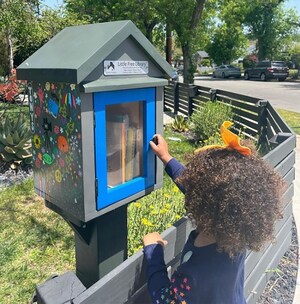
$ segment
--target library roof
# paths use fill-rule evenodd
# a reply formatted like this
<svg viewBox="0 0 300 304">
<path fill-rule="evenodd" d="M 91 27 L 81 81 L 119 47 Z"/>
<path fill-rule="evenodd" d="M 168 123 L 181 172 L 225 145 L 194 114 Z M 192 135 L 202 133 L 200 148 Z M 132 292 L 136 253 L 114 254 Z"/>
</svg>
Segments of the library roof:
<svg viewBox="0 0 300 304">
<path fill-rule="evenodd" d="M 159 53 L 155 48 L 135 25 L 132 21 L 121 21 L 93 24 L 74 26 L 65 28 L 20 65 L 17 69 L 17 78 L 36 81 L 46 81 L 74 83 L 79 84 L 124 41 L 130 37 L 155 64 L 162 72 L 163 77 L 172 77 L 172 68 Z"/>
</svg>

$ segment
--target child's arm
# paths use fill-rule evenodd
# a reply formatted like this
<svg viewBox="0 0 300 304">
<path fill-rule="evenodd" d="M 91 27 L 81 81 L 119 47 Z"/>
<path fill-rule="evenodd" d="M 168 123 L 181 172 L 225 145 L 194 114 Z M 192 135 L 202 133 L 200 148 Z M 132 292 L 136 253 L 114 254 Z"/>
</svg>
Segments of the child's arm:
<svg viewBox="0 0 300 304">
<path fill-rule="evenodd" d="M 163 163 L 165 165 L 165 169 L 167 173 L 172 179 L 182 192 L 185 193 L 184 187 L 176 182 L 177 177 L 181 175 L 185 168 L 179 161 L 171 156 L 168 149 L 168 145 L 164 138 L 159 134 L 156 134 L 152 137 L 156 140 L 150 142 L 150 145 L 154 152 L 157 156 Z"/>
<path fill-rule="evenodd" d="M 148 289 L 150 293 L 151 297 L 153 303 L 157 304 L 178 303 L 184 303 L 184 297 L 176 291 L 180 289 L 176 284 L 175 280 L 170 281 L 168 277 L 167 268 L 165 264 L 164 257 L 164 248 L 168 241 L 163 240 L 160 235 L 156 232 L 145 235 L 143 239 L 144 249 L 144 255 L 147 262 L 147 267 Z"/>
</svg>

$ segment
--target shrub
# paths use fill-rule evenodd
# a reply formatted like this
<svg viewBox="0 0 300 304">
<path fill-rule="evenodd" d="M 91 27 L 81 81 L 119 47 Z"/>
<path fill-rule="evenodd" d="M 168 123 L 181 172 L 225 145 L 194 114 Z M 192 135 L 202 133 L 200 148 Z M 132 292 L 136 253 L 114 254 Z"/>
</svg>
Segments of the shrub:
<svg viewBox="0 0 300 304">
<path fill-rule="evenodd" d="M 290 69 L 289 72 L 289 76 L 293 79 L 298 79 L 299 77 L 298 70 L 292 69 Z"/>
<path fill-rule="evenodd" d="M 243 60 L 243 65 L 244 69 L 251 67 L 254 67 L 258 61 L 258 59 L 257 55 L 254 54 L 246 56 Z"/>
<path fill-rule="evenodd" d="M 11 72 L 11 74 L 8 78 L 7 80 L 2 83 L 0 83 L 0 101 L 7 102 L 14 102 L 16 98 L 19 94 L 19 92 L 21 88 L 24 84 L 26 82 L 22 81 L 18 81 L 16 78 L 16 71 L 14 68 Z"/>
<path fill-rule="evenodd" d="M 225 120 L 233 120 L 233 113 L 231 108 L 227 105 L 222 103 L 209 101 L 201 108 L 193 113 L 191 117 L 191 123 L 190 130 L 194 133 L 195 139 L 201 145 L 207 144 L 211 144 L 214 139 L 219 132 L 220 127 Z"/>
</svg>

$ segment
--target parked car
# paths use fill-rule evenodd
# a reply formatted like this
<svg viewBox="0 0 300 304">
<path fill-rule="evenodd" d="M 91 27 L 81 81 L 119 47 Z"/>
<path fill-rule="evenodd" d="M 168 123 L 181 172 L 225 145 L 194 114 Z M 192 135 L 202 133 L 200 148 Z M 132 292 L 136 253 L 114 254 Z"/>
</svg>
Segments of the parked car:
<svg viewBox="0 0 300 304">
<path fill-rule="evenodd" d="M 175 69 L 173 69 L 172 77 L 172 81 L 178 81 L 179 80 L 179 76 L 177 70 Z"/>
<path fill-rule="evenodd" d="M 182 63 L 180 66 L 179 64 L 177 71 L 178 75 L 183 75 L 183 71 L 184 67 Z"/>
<path fill-rule="evenodd" d="M 213 72 L 213 77 L 229 78 L 230 77 L 240 78 L 241 76 L 241 72 L 240 68 L 238 68 L 232 65 L 220 65 L 215 68 Z"/>
<path fill-rule="evenodd" d="M 287 65 L 284 61 L 275 61 L 266 60 L 258 62 L 256 66 L 245 69 L 244 76 L 244 80 L 248 80 L 252 78 L 257 78 L 263 80 L 261 81 L 266 81 L 269 79 L 277 79 L 280 81 L 284 81 L 289 75 L 289 69 Z"/>
</svg>

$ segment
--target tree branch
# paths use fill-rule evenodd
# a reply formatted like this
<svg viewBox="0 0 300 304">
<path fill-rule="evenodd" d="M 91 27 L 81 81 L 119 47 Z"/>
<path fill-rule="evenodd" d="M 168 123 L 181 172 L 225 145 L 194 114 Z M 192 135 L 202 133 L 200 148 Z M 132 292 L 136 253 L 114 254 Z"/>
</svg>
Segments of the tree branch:
<svg viewBox="0 0 300 304">
<path fill-rule="evenodd" d="M 190 30 L 195 30 L 198 24 L 202 14 L 204 6 L 204 4 L 206 0 L 197 0 L 193 12 L 190 25 Z"/>
</svg>

